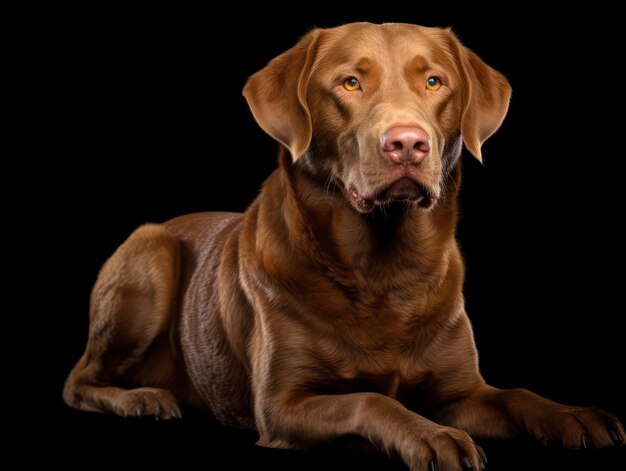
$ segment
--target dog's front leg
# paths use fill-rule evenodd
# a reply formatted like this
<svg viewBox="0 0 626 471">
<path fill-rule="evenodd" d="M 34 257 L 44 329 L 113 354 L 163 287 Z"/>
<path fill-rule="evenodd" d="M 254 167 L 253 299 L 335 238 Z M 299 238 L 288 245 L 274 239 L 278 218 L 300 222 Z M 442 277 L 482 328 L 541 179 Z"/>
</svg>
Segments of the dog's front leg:
<svg viewBox="0 0 626 471">
<path fill-rule="evenodd" d="M 433 417 L 437 422 L 462 429 L 476 437 L 487 437 L 500 438 L 511 437 L 527 434 L 544 443 L 555 442 L 567 448 L 601 448 L 624 444 L 626 434 L 620 421 L 610 414 L 596 408 L 591 408 L 568 406 L 551 401 L 524 389 L 501 390 L 485 385 L 468 395 L 465 399 L 450 403 L 436 413 Z"/>
<path fill-rule="evenodd" d="M 301 448 L 315 445 L 341 436 L 358 434 L 386 452 L 396 452 L 413 471 L 442 470 L 483 469 L 483 453 L 465 432 L 453 428 L 442 426 L 408 410 L 392 398 L 376 393 L 353 393 L 338 395 L 302 395 L 281 400 L 275 397 L 256 402 L 257 424 L 261 435 L 258 445 L 285 448 Z"/>
</svg>

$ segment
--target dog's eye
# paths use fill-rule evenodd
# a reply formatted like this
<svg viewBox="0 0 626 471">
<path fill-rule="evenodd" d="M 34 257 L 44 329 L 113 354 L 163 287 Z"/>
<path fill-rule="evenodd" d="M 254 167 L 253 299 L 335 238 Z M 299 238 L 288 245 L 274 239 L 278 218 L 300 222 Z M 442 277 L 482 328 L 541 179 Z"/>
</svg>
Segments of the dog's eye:
<svg viewBox="0 0 626 471">
<path fill-rule="evenodd" d="M 359 89 L 361 88 L 360 83 L 357 78 L 353 77 L 349 77 L 343 82 L 343 86 L 346 90 L 350 91 L 354 91 Z"/>
<path fill-rule="evenodd" d="M 427 89 L 432 91 L 436 91 L 441 87 L 442 83 L 440 78 L 433 76 L 432 76 L 427 79 L 426 83 Z"/>
</svg>

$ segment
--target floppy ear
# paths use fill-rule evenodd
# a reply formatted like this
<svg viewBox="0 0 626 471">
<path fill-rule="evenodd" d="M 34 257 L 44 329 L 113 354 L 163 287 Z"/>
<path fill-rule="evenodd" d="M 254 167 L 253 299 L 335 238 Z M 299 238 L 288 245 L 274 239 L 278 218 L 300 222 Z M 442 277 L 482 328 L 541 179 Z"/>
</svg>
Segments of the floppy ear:
<svg viewBox="0 0 626 471">
<path fill-rule="evenodd" d="M 274 59 L 264 68 L 250 77 L 243 90 L 243 94 L 247 101 L 256 120 L 262 129 L 289 149 L 294 161 L 298 159 L 309 147 L 312 135 L 312 124 L 307 102 L 306 90 L 310 75 L 312 65 L 315 57 L 320 30 L 313 30 L 304 37 L 292 48 Z"/>
<path fill-rule="evenodd" d="M 467 148 L 478 160 L 482 162 L 481 146 L 500 126 L 507 112 L 512 89 L 508 81 L 504 75 L 487 65 L 473 52 L 461 45 L 462 65 L 466 79 L 465 107 L 461 119 L 461 132 L 463 140 Z"/>
</svg>

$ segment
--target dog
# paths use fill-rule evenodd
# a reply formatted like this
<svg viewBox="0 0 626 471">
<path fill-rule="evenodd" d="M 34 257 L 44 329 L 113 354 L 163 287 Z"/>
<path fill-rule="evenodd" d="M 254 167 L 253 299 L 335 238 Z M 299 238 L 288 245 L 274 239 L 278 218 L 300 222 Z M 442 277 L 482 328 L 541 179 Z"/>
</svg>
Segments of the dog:
<svg viewBox="0 0 626 471">
<path fill-rule="evenodd" d="M 265 182 L 259 196 L 244 213 L 200 213 L 139 227 L 104 264 L 91 294 L 89 335 L 85 353 L 71 372 L 64 387 L 64 402 L 77 409 L 160 419 L 181 418 L 180 403 L 207 409 L 224 425 L 258 431 L 260 446 L 303 449 L 349 435 L 359 435 L 384 451 L 397 453 L 412 470 L 482 469 L 487 458 L 471 437 L 512 437 L 526 435 L 572 448 L 602 448 L 624 443 L 623 424 L 602 410 L 561 405 L 522 389 L 503 390 L 487 385 L 479 373 L 475 345 L 462 294 L 465 267 L 455 238 L 462 146 L 481 161 L 481 145 L 498 129 L 507 112 L 512 89 L 506 78 L 461 44 L 451 30 L 410 25 L 356 23 L 328 29 L 315 29 L 249 79 L 243 93 L 259 126 L 280 143 L 279 167 Z"/>
</svg>

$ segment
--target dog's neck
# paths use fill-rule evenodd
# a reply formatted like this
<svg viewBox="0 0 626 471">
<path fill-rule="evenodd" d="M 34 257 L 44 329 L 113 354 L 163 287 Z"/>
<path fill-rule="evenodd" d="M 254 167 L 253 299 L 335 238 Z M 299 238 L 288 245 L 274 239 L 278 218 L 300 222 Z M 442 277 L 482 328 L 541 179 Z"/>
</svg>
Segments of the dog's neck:
<svg viewBox="0 0 626 471">
<path fill-rule="evenodd" d="M 307 235 L 323 255 L 324 263 L 339 265 L 346 269 L 366 272 L 376 270 L 378 266 L 393 266 L 395 261 L 401 265 L 410 253 L 424 253 L 422 270 L 436 269 L 438 260 L 442 260 L 454 241 L 457 216 L 457 200 L 461 173 L 460 162 L 456 163 L 453 170 L 448 175 L 444 193 L 432 209 L 425 210 L 412 203 L 399 202 L 376 208 L 369 214 L 361 214 L 352 207 L 345 196 L 343 188 L 328 188 L 325 176 L 313 175 L 299 163 L 292 164 L 288 152 L 282 152 L 280 159 L 280 171 L 283 182 L 287 187 L 288 197 L 284 205 L 286 221 L 294 236 Z"/>
</svg>

